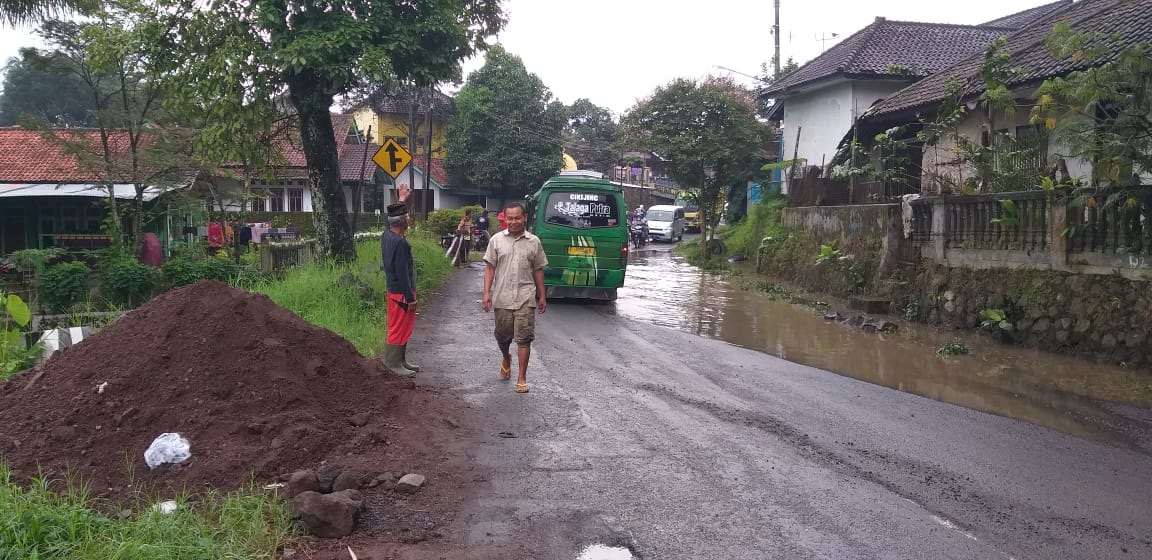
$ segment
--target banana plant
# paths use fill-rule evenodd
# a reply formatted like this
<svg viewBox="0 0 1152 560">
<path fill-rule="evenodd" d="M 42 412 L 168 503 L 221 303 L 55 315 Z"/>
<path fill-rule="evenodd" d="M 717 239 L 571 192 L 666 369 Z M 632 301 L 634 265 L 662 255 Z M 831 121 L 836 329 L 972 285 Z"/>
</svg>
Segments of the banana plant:
<svg viewBox="0 0 1152 560">
<path fill-rule="evenodd" d="M 34 355 L 27 350 L 23 342 L 21 329 L 26 329 L 31 321 L 31 313 L 27 304 L 17 294 L 5 294 L 0 291 L 0 376 L 5 377 L 23 369 L 27 366 Z"/>
</svg>

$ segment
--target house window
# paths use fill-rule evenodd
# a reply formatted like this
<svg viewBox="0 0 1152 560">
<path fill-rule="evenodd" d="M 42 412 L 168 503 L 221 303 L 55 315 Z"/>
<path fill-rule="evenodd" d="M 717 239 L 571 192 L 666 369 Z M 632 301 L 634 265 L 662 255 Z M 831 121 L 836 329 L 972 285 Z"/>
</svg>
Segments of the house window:
<svg viewBox="0 0 1152 560">
<path fill-rule="evenodd" d="M 396 141 L 400 146 L 402 146 L 406 147 L 408 142 L 408 141 L 407 137 L 392 137 L 392 139 Z"/>
<path fill-rule="evenodd" d="M 272 188 L 267 191 L 268 192 L 269 212 L 285 212 L 284 188 Z"/>
<path fill-rule="evenodd" d="M 297 188 L 288 189 L 288 212 L 303 212 L 303 189 Z"/>
<path fill-rule="evenodd" d="M 46 248 L 53 247 L 55 240 L 53 234 L 56 234 L 56 207 L 42 207 L 40 210 L 40 222 L 41 248 Z"/>
<path fill-rule="evenodd" d="M 61 233 L 80 233 L 80 208 L 76 207 L 61 207 Z"/>
<path fill-rule="evenodd" d="M 250 194 L 251 198 L 251 207 L 253 212 L 267 212 L 267 192 L 263 189 L 252 189 Z"/>
<path fill-rule="evenodd" d="M 84 215 L 86 224 L 84 230 L 85 233 L 96 234 L 101 232 L 102 225 L 102 221 L 104 217 L 104 212 L 102 207 L 98 203 L 85 209 Z"/>
</svg>

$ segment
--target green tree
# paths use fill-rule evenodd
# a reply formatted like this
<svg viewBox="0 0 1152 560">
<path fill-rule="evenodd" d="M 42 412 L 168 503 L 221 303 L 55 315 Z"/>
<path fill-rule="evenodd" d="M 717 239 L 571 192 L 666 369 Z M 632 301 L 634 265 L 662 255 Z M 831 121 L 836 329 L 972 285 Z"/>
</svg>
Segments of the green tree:
<svg viewBox="0 0 1152 560">
<path fill-rule="evenodd" d="M 619 152 L 616 147 L 617 125 L 609 110 L 596 105 L 586 98 L 577 100 L 567 108 L 567 122 L 563 131 L 563 144 L 566 150 L 577 162 L 581 168 L 594 170 L 609 174 L 619 158 Z"/>
<path fill-rule="evenodd" d="M 12 26 L 38 22 L 73 13 L 88 13 L 98 8 L 100 3 L 94 0 L 0 0 L 0 23 Z"/>
<path fill-rule="evenodd" d="M 563 166 L 561 133 L 565 123 L 565 108 L 560 102 L 553 100 L 550 91 L 536 75 L 529 73 L 519 57 L 496 45 L 487 52 L 484 66 L 470 75 L 456 97 L 457 116 L 449 130 L 446 143 L 447 154 L 446 167 L 449 173 L 470 185 L 490 190 L 496 194 L 511 197 L 520 197 L 534 190 Z"/>
<path fill-rule="evenodd" d="M 754 93 L 726 78 L 710 77 L 702 81 L 679 79 L 659 88 L 649 97 L 639 102 L 625 114 L 621 121 L 623 135 L 629 143 L 661 154 L 670 160 L 672 177 L 679 185 L 697 190 L 703 234 L 701 238 L 703 257 L 710 257 L 715 227 L 720 219 L 718 208 L 722 206 L 725 187 L 733 186 L 742 188 L 746 181 L 755 177 L 769 156 L 765 149 L 770 139 L 771 128 L 756 118 L 756 103 Z"/>
<path fill-rule="evenodd" d="M 49 123 L 55 126 L 92 126 L 93 101 L 85 84 L 74 75 L 50 71 L 35 64 L 35 51 L 30 53 L 22 52 L 20 57 L 10 59 L 4 73 L 3 91 L 0 95 L 0 126 L 16 125 L 21 117 L 32 117 Z"/>
<path fill-rule="evenodd" d="M 70 76 L 83 83 L 92 102 L 90 126 L 95 129 L 94 135 L 55 128 L 45 121 L 25 120 L 22 124 L 42 131 L 43 135 L 77 160 L 80 167 L 101 177 L 112 218 L 106 222 L 116 246 L 134 248 L 147 220 L 144 198 L 149 187 L 171 187 L 184 180 L 189 164 L 178 144 L 181 136 L 176 129 L 164 128 L 165 116 L 160 110 L 162 96 L 160 68 L 141 39 L 152 34 L 154 22 L 138 20 L 132 4 L 114 4 L 93 14 L 90 22 L 48 21 L 38 31 L 52 48 L 45 52 L 26 50 L 24 55 L 31 58 L 37 66 L 58 74 Z M 134 195 L 126 208 L 122 208 L 115 195 L 117 184 L 130 184 Z"/>
<path fill-rule="evenodd" d="M 1037 103 L 1032 113 L 1032 122 L 1050 130 L 1060 146 L 1066 148 L 1068 157 L 1086 159 L 1092 163 L 1091 185 L 1131 186 L 1140 183 L 1139 174 L 1152 173 L 1152 44 L 1144 43 L 1124 46 L 1125 37 L 1077 31 L 1066 22 L 1060 22 L 1045 42 L 1056 59 L 1091 63 L 1089 68 L 1046 80 L 1036 91 Z"/>
<path fill-rule="evenodd" d="M 167 30 L 158 37 L 157 48 L 209 59 L 219 68 L 244 68 L 251 72 L 243 83 L 246 97 L 274 99 L 283 94 L 299 122 L 302 149 L 306 157 L 319 244 L 322 255 L 346 262 L 354 257 L 354 246 L 341 182 L 331 112 L 334 99 L 374 82 L 403 79 L 422 87 L 459 75 L 459 61 L 486 47 L 484 39 L 502 28 L 505 22 L 499 0 L 351 0 L 336 3 L 288 2 L 277 0 L 157 0 L 157 20 L 167 22 Z M 210 104 L 220 91 L 237 87 L 230 72 L 210 72 L 205 75 L 188 74 L 184 80 L 191 93 Z"/>
</svg>

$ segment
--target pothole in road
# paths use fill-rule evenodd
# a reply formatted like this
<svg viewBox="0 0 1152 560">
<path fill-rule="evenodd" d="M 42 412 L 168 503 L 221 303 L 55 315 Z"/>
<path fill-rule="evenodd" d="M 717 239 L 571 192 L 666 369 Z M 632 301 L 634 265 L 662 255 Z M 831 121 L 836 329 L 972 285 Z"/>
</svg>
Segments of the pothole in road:
<svg viewBox="0 0 1152 560">
<path fill-rule="evenodd" d="M 586 547 L 576 558 L 576 560 L 635 560 L 636 558 L 629 549 L 622 547 L 616 547 L 599 544 Z"/>
</svg>

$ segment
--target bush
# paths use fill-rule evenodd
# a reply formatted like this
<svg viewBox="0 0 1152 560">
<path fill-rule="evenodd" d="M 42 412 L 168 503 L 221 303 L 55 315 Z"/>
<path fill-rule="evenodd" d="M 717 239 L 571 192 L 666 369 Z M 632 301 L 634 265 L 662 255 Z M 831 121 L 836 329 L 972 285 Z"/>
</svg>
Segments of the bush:
<svg viewBox="0 0 1152 560">
<path fill-rule="evenodd" d="M 162 274 L 167 287 L 173 288 L 191 284 L 199 280 L 199 275 L 198 266 L 196 260 L 188 257 L 175 257 L 166 262 L 162 267 Z"/>
<path fill-rule="evenodd" d="M 205 280 L 215 280 L 223 282 L 228 282 L 233 273 L 234 265 L 226 260 L 217 258 L 208 258 L 200 260 L 197 264 L 197 271 L 200 279 Z"/>
<path fill-rule="evenodd" d="M 165 288 L 173 288 L 191 284 L 201 280 L 214 280 L 228 283 L 238 272 L 235 264 L 223 258 L 217 257 L 198 258 L 186 257 L 176 257 L 163 264 L 162 271 Z"/>
<path fill-rule="evenodd" d="M 40 277 L 38 289 L 41 304 L 52 313 L 61 313 L 67 311 L 80 302 L 86 301 L 88 297 L 90 268 L 82 262 L 66 262 L 49 266 Z"/>
<path fill-rule="evenodd" d="M 104 296 L 116 303 L 131 306 L 141 303 L 149 298 L 157 286 L 158 277 L 155 271 L 148 266 L 131 257 L 121 256 L 108 261 L 104 266 L 101 278 L 101 289 Z"/>
<path fill-rule="evenodd" d="M 426 223 L 427 229 L 436 236 L 441 236 L 454 233 L 457 225 L 464 215 L 466 211 L 471 211 L 474 218 L 484 211 L 484 208 L 479 206 L 468 206 L 460 209 L 443 209 L 434 211 L 429 213 Z"/>
</svg>

